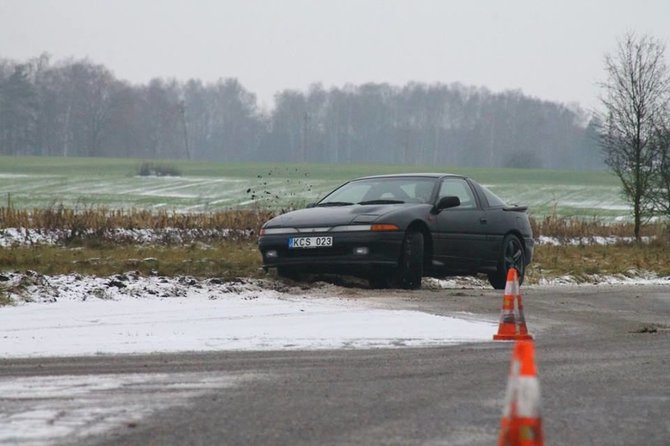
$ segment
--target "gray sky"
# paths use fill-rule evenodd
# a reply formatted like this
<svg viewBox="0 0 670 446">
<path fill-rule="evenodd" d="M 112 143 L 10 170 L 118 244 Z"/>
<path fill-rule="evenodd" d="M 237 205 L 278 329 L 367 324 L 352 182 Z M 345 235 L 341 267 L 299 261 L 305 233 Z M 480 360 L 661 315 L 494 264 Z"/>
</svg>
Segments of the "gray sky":
<svg viewBox="0 0 670 446">
<path fill-rule="evenodd" d="M 134 82 L 147 82 L 151 77 L 199 78 L 206 81 L 235 76 L 267 106 L 271 105 L 273 93 L 286 88 L 306 89 L 311 83 L 322 82 L 325 87 L 384 81 L 398 86 L 410 81 L 453 83 L 484 86 L 494 91 L 521 89 L 525 94 L 566 103 L 577 102 L 587 108 L 597 105 L 598 83 L 603 77 L 603 55 L 615 48 L 617 38 L 626 32 L 649 33 L 670 45 L 670 0 L 407 0 L 265 0 L 0 0 L 0 57 L 23 60 L 49 51 L 55 58 L 87 57 L 110 68 L 117 77 Z"/>
</svg>

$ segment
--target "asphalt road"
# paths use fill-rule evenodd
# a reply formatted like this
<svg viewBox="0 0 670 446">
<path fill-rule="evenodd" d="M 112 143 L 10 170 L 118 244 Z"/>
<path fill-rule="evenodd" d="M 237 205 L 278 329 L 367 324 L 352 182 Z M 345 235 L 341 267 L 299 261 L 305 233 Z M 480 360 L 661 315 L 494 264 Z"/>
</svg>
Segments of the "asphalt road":
<svg viewBox="0 0 670 446">
<path fill-rule="evenodd" d="M 512 344 L 492 342 L 436 348 L 407 348 L 359 351 L 255 352 L 20 360 L 0 360 L 0 379 L 38 379 L 72 375 L 76 377 L 134 375 L 161 377 L 160 385 L 125 385 L 122 390 L 103 387 L 96 390 L 102 401 L 118 399 L 126 407 L 109 420 L 102 414 L 64 436 L 43 436 L 36 444 L 147 445 L 229 444 L 290 445 L 487 445 L 496 444 Z M 662 287 L 590 287 L 522 288 L 528 326 L 536 341 L 536 354 L 542 397 L 542 416 L 547 445 L 670 445 L 670 285 Z M 384 308 L 414 309 L 437 314 L 468 312 L 497 322 L 502 297 L 499 291 L 477 290 L 388 292 L 353 289 L 346 294 Z M 65 419 L 77 406 L 77 391 L 55 402 L 63 405 L 58 416 Z M 26 402 L 0 396 L 0 413 L 16 412 Z M 134 407 L 150 408 L 153 403 L 161 408 L 140 413 Z M 199 387 L 199 392 L 184 393 L 185 388 Z M 232 380 L 232 385 L 214 382 L 224 378 Z M 58 426 L 58 418 L 49 422 Z"/>
</svg>

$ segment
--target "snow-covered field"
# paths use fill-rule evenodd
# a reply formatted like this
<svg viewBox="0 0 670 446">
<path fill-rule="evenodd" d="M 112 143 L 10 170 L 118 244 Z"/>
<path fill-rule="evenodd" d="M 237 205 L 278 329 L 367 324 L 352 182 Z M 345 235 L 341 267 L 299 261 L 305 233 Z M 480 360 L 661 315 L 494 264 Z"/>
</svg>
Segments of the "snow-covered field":
<svg viewBox="0 0 670 446">
<path fill-rule="evenodd" d="M 343 178 L 336 180 L 325 180 L 309 177 L 301 179 L 283 177 L 284 172 L 277 170 L 274 175 L 243 177 L 200 177 L 192 176 L 170 177 L 132 176 L 107 177 L 79 175 L 72 177 L 57 175 L 33 174 L 0 174 L 0 199 L 10 199 L 13 206 L 26 209 L 52 206 L 62 204 L 67 207 L 102 206 L 109 208 L 132 208 L 165 209 L 187 212 L 201 212 L 249 206 L 259 206 L 265 208 L 283 208 L 301 206 L 318 199 L 350 177 L 343 173 Z M 629 218 L 630 208 L 621 196 L 619 185 L 615 182 L 610 185 L 575 184 L 566 179 L 566 184 L 525 182 L 523 178 L 513 182 L 489 183 L 480 178 L 489 187 L 508 202 L 529 205 L 532 216 L 541 217 L 546 215 L 577 216 L 587 218 L 598 217 L 612 221 Z"/>
<path fill-rule="evenodd" d="M 619 185 L 549 184 L 520 184 L 486 184 L 491 190 L 511 203 L 517 203 L 528 205 L 532 216 L 539 217 L 548 215 L 573 216 L 587 218 L 598 217 L 603 220 L 614 221 L 626 220 L 630 218 L 631 211 L 630 206 L 623 200 Z"/>
<path fill-rule="evenodd" d="M 67 207 L 100 206 L 115 209 L 139 208 L 176 210 L 182 212 L 202 212 L 254 205 L 265 207 L 285 207 L 289 205 L 303 205 L 323 195 L 342 182 L 313 179 L 301 180 L 281 178 L 252 178 L 127 176 L 121 177 L 39 175 L 33 174 L 0 174 L 0 197 L 11 200 L 12 206 L 26 209 L 47 207 L 62 204 Z"/>
</svg>

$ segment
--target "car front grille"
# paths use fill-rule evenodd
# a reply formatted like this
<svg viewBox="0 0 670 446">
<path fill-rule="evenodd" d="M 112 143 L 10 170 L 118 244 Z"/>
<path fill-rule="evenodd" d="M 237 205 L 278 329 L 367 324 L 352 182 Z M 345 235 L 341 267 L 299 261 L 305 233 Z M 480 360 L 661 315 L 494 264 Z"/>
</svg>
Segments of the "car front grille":
<svg viewBox="0 0 670 446">
<path fill-rule="evenodd" d="M 312 257 L 325 257 L 346 255 L 351 254 L 351 249 L 348 247 L 339 246 L 341 247 L 316 248 L 304 249 L 291 249 L 285 248 L 279 251 L 279 257 L 291 258 Z"/>
</svg>

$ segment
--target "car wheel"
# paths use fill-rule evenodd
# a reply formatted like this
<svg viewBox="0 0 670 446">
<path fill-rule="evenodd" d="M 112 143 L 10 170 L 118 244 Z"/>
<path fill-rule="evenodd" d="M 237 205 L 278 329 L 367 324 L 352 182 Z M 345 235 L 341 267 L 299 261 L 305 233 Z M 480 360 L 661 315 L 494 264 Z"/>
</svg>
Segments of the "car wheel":
<svg viewBox="0 0 670 446">
<path fill-rule="evenodd" d="M 501 256 L 498 263 L 497 272 L 488 274 L 489 281 L 494 289 L 504 289 L 506 285 L 508 269 L 513 267 L 517 270 L 519 279 L 519 285 L 523 283 L 525 272 L 525 253 L 521 242 L 518 237 L 512 234 L 508 234 L 503 240 Z"/>
<path fill-rule="evenodd" d="M 406 235 L 403 241 L 401 258 L 399 264 L 399 270 L 397 276 L 397 283 L 398 287 L 406 289 L 417 289 L 421 287 L 421 282 L 423 273 L 424 251 L 424 238 L 422 232 L 410 231 Z"/>
</svg>

